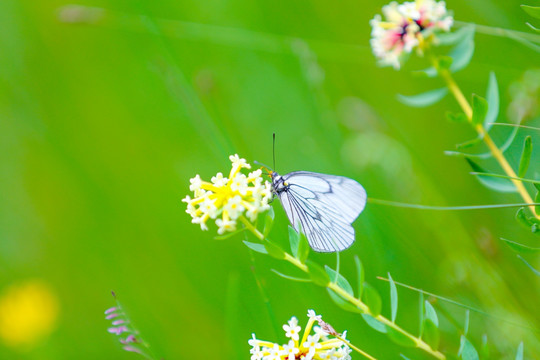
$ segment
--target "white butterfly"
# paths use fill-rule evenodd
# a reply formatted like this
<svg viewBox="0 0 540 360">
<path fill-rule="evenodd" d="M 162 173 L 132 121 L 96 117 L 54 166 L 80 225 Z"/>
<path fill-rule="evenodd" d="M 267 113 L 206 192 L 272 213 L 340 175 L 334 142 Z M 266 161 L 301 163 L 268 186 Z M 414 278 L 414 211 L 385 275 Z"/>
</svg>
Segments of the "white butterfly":
<svg viewBox="0 0 540 360">
<path fill-rule="evenodd" d="M 355 240 L 354 228 L 350 225 L 363 210 L 366 204 L 367 197 L 365 189 L 356 181 L 346 177 L 302 171 L 292 172 L 282 176 L 272 170 L 272 190 L 278 197 L 291 223 L 298 233 L 302 229 L 311 247 L 318 252 L 332 252 L 341 251 L 351 246 Z"/>
</svg>

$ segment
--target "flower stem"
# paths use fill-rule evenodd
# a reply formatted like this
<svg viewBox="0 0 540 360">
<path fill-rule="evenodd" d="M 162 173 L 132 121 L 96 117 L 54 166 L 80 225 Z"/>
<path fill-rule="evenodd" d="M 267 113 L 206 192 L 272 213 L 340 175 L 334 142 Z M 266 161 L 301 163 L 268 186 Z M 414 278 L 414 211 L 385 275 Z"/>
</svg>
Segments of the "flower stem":
<svg viewBox="0 0 540 360">
<path fill-rule="evenodd" d="M 540 215 L 536 214 L 534 203 L 530 195 L 521 181 L 516 179 L 518 176 L 506 159 L 501 150 L 500 150 L 482 124 L 473 124 L 472 121 L 473 111 L 469 103 L 461 90 L 453 78 L 449 70 L 444 68 L 441 68 L 436 58 L 432 57 L 433 64 L 460 106 L 465 114 L 469 122 L 487 146 L 492 154 L 503 170 L 511 179 L 510 179 L 515 186 L 518 192 L 528 206 L 534 216 L 540 219 Z"/>
<path fill-rule="evenodd" d="M 446 359 L 445 355 L 438 351 L 433 349 L 421 339 L 409 333 L 393 322 L 381 315 L 374 315 L 369 307 L 359 299 L 350 294 L 336 283 L 330 282 L 325 286 L 355 306 L 364 313 L 370 315 L 383 324 L 402 334 L 413 341 L 417 348 L 421 349 L 440 360 Z M 241 215 L 238 219 L 261 241 L 265 240 L 264 236 L 248 219 Z M 308 267 L 299 260 L 288 253 L 284 252 L 285 257 L 284 259 L 304 272 L 309 273 Z M 359 349 L 355 348 L 354 349 L 370 359 L 374 359 L 370 355 L 366 354 Z"/>
<path fill-rule="evenodd" d="M 334 336 L 341 341 L 346 344 L 351 348 L 365 357 L 371 360 L 378 360 L 367 353 L 362 350 L 358 348 L 352 344 L 347 340 L 337 334 L 334 335 Z"/>
</svg>

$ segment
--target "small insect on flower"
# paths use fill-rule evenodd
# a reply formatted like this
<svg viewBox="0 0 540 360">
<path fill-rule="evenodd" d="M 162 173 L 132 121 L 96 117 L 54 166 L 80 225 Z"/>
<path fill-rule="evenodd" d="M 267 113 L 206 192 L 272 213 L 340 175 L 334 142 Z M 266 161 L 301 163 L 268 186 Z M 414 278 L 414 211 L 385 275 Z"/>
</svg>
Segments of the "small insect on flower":
<svg viewBox="0 0 540 360">
<path fill-rule="evenodd" d="M 381 66 L 392 66 L 396 69 L 400 68 L 404 56 L 411 53 L 416 48 L 420 55 L 425 48 L 436 41 L 435 33 L 439 31 L 449 31 L 453 23 L 453 17 L 447 12 L 445 1 L 425 0 L 418 0 L 401 4 L 394 1 L 382 8 L 384 19 L 378 14 L 369 22 L 372 27 L 372 37 L 370 41 L 373 51 Z"/>
<path fill-rule="evenodd" d="M 251 165 L 236 154 L 229 157 L 232 165 L 228 178 L 221 173 L 216 174 L 209 182 L 203 181 L 198 174 L 190 180 L 190 190 L 194 192 L 194 198 L 187 196 L 182 201 L 188 203 L 186 212 L 192 216 L 192 223 L 199 224 L 202 230 L 208 230 L 207 221 L 213 219 L 218 229 L 218 234 L 235 231 L 237 226 L 237 219 L 245 214 L 251 221 L 255 221 L 258 215 L 270 208 L 268 204 L 272 196 L 270 182 L 262 180 L 262 170 L 256 170 L 246 175 L 241 172 L 242 169 L 251 169 Z"/>
<path fill-rule="evenodd" d="M 341 335 L 329 333 L 319 326 L 314 326 L 317 322 L 321 324 L 322 320 L 320 315 L 316 315 L 313 310 L 308 310 L 308 321 L 301 339 L 300 336 L 301 328 L 298 324 L 296 317 L 292 317 L 283 327 L 286 337 L 290 339 L 286 344 L 281 345 L 269 341 L 259 340 L 254 333 L 248 343 L 252 348 L 250 351 L 251 355 L 251 360 L 290 360 L 301 359 L 305 360 L 320 359 L 345 360 L 351 359 L 350 354 L 352 350 L 345 342 L 335 337 L 336 335 L 344 339 L 346 334 Z M 314 334 L 311 333 L 313 329 Z"/>
<path fill-rule="evenodd" d="M 135 328 L 127 316 L 117 299 L 116 301 L 116 306 L 110 308 L 105 311 L 105 319 L 110 320 L 112 326 L 107 329 L 109 333 L 117 335 L 122 346 L 125 351 L 137 353 L 148 359 L 154 359 L 146 343 L 140 338 L 139 333 Z M 113 292 L 113 296 L 116 300 L 116 294 Z"/>
</svg>

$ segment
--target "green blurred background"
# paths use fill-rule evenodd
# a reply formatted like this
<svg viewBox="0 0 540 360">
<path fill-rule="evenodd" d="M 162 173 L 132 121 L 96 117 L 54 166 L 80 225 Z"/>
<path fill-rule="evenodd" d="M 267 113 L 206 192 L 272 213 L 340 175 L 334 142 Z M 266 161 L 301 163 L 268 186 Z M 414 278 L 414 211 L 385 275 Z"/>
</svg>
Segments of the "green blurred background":
<svg viewBox="0 0 540 360">
<path fill-rule="evenodd" d="M 520 202 L 516 194 L 498 194 L 484 188 L 470 175 L 467 163 L 442 153 L 474 135 L 467 126 L 447 123 L 444 112 L 459 109 L 451 97 L 427 109 L 412 109 L 396 101 L 396 93 L 413 94 L 443 85 L 439 80 L 416 78 L 409 71 L 427 66 L 415 58 L 401 71 L 377 67 L 369 47 L 369 21 L 385 1 L 160 1 L 81 1 L 76 4 L 106 9 L 62 8 L 66 1 L 0 1 L 0 202 L 0 297 L 8 297 L 10 285 L 40 282 L 55 310 L 46 329 L 19 345 L 4 340 L 0 346 L 0 359 L 132 359 L 138 356 L 123 352 L 113 335 L 107 334 L 103 311 L 114 304 L 109 291 L 114 290 L 157 355 L 166 359 L 248 359 L 251 332 L 260 338 L 284 342 L 283 333 L 276 335 L 253 273 L 261 280 L 279 324 L 296 315 L 303 324 L 307 309 L 313 308 L 338 329 L 347 329 L 352 342 L 380 359 L 396 359 L 401 351 L 415 359 L 428 358 L 418 351 L 402 349 L 368 327 L 359 316 L 338 310 L 323 289 L 278 278 L 269 269 L 293 272 L 281 263 L 249 251 L 238 237 L 223 241 L 212 240 L 216 229 L 204 233 L 192 223 L 181 200 L 188 192 L 189 178 L 199 173 L 204 179 L 229 170 L 228 155 L 238 153 L 249 161 L 272 162 L 271 133 L 276 132 L 277 171 L 307 170 L 349 176 L 361 182 L 373 198 L 434 205 L 466 205 Z M 482 334 L 487 333 L 495 358 L 513 359 L 519 341 L 525 341 L 526 357 L 535 359 L 540 352 L 539 280 L 498 238 L 503 237 L 535 246 L 539 240 L 512 220 L 515 209 L 456 212 L 419 211 L 369 204 L 356 223 L 357 242 L 342 255 L 342 271 L 354 278 L 353 256 L 358 254 L 364 263 L 368 280 L 381 291 L 388 314 L 387 284 L 375 278 L 391 273 L 395 279 L 481 309 L 507 322 L 471 312 L 471 339 L 479 345 Z M 473 62 L 455 77 L 466 93 L 484 93 L 489 72 L 496 71 L 501 91 L 501 121 L 507 122 L 506 109 L 512 98 L 507 88 L 540 62 L 538 53 L 508 39 L 477 34 Z M 460 1 L 448 2 L 458 20 L 525 31 L 528 18 L 516 1 Z M 417 332 L 418 294 L 401 289 L 398 322 L 410 331 Z M 442 350 L 455 353 L 459 344 L 459 330 L 441 314 L 443 333 Z M 274 202 L 277 218 L 271 237 L 284 245 L 288 223 L 278 202 Z M 539 148 L 538 132 L 522 130 L 507 155 L 516 165 L 525 134 L 535 135 L 534 144 Z M 463 326 L 465 310 L 442 303 L 449 316 Z M 319 262 L 335 264 L 335 255 L 311 254 Z M 493 136 L 500 141 L 509 133 L 509 128 L 497 127 Z M 532 162 L 538 172 L 538 150 Z M 489 160 L 482 165 L 500 171 Z M 538 267 L 538 258 L 528 257 Z"/>
</svg>

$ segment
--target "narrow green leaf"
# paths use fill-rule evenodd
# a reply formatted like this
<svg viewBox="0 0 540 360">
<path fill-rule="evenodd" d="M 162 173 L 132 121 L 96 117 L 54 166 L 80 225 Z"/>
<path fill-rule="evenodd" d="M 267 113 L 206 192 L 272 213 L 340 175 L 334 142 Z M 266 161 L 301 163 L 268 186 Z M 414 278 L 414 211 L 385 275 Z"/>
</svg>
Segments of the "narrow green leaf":
<svg viewBox="0 0 540 360">
<path fill-rule="evenodd" d="M 368 283 L 364 283 L 364 289 L 362 299 L 364 303 L 368 306 L 372 315 L 376 316 L 380 314 L 382 305 L 382 301 L 380 296 L 376 289 Z"/>
<path fill-rule="evenodd" d="M 423 327 L 424 331 L 423 332 L 422 339 L 433 349 L 437 349 L 440 341 L 440 335 L 438 327 L 431 319 L 426 317 L 423 322 Z M 425 304 L 428 304 L 427 300 Z"/>
<path fill-rule="evenodd" d="M 430 105 L 434 104 L 441 100 L 448 92 L 447 87 L 433 90 L 416 95 L 407 96 L 401 94 L 397 94 L 397 99 L 402 103 L 409 106 L 414 107 L 426 107 Z"/>
<path fill-rule="evenodd" d="M 377 331 L 382 333 L 386 333 L 387 331 L 387 327 L 382 323 L 377 320 L 372 316 L 368 314 L 362 314 L 362 316 L 368 325 Z"/>
<path fill-rule="evenodd" d="M 521 5 L 521 7 L 526 13 L 535 18 L 540 19 L 540 7 L 534 6 L 525 5 Z"/>
<path fill-rule="evenodd" d="M 478 175 L 494 177 L 502 178 L 512 180 L 512 179 L 521 181 L 522 182 L 533 183 L 531 184 L 536 185 L 540 184 L 540 180 L 534 180 L 525 178 L 517 177 L 511 177 L 506 175 L 489 173 L 484 173 L 472 172 L 469 174 L 474 175 Z"/>
<path fill-rule="evenodd" d="M 439 324 L 438 317 L 435 310 L 431 304 L 427 299 L 424 304 L 425 308 L 425 318 L 431 320 L 438 328 Z"/>
<path fill-rule="evenodd" d="M 472 123 L 474 125 L 483 125 L 485 120 L 488 109 L 488 104 L 487 100 L 480 96 L 473 94 L 472 99 L 472 110 L 473 108 Z"/>
<path fill-rule="evenodd" d="M 299 240 L 299 235 L 297 231 L 291 226 L 289 224 L 288 229 L 289 241 L 292 255 L 296 258 L 297 256 L 298 258 Z"/>
<path fill-rule="evenodd" d="M 361 261 L 358 256 L 354 255 L 356 256 L 354 257 L 357 271 L 358 291 L 358 299 L 362 299 L 363 290 L 365 275 L 363 267 Z"/>
<path fill-rule="evenodd" d="M 523 360 L 524 346 L 523 342 L 521 342 L 518 347 L 516 355 L 515 360 Z"/>
<path fill-rule="evenodd" d="M 469 323 L 470 311 L 467 309 L 466 311 L 464 327 L 464 334 L 467 335 L 468 333 L 469 327 Z"/>
<path fill-rule="evenodd" d="M 285 258 L 285 252 L 277 245 L 267 240 L 264 240 L 263 243 L 266 250 L 269 255 L 277 259 L 281 260 Z"/>
<path fill-rule="evenodd" d="M 263 230 L 263 234 L 265 238 L 268 236 L 272 228 L 274 220 L 274 217 L 275 215 L 273 207 L 270 207 L 270 208 L 266 214 L 265 215 L 265 222 Z"/>
<path fill-rule="evenodd" d="M 419 337 L 421 338 L 423 334 L 424 328 L 424 314 L 425 310 L 424 305 L 424 296 L 423 292 L 419 292 Z"/>
<path fill-rule="evenodd" d="M 268 254 L 268 252 L 263 244 L 253 243 L 254 242 L 243 241 L 244 244 L 249 248 L 256 252 L 264 254 Z"/>
<path fill-rule="evenodd" d="M 529 264 L 524 258 L 519 255 L 517 255 L 517 256 L 535 275 L 540 276 L 540 271 L 536 269 Z"/>
<path fill-rule="evenodd" d="M 479 356 L 477 351 L 473 345 L 462 335 L 461 339 L 462 343 L 462 347 L 460 353 L 462 359 L 465 360 L 479 360 Z"/>
<path fill-rule="evenodd" d="M 328 275 L 324 269 L 319 265 L 311 260 L 307 260 L 305 264 L 307 265 L 309 275 L 311 279 L 315 284 L 320 286 L 325 287 L 330 283 L 330 279 Z"/>
<path fill-rule="evenodd" d="M 475 175 L 481 184 L 493 190 L 500 192 L 515 192 L 517 191 L 515 186 L 510 180 L 506 179 L 487 176 L 481 175 Z M 488 171 L 486 171 L 470 159 L 466 157 L 466 160 L 472 168 L 474 172 L 480 173 L 484 173 Z"/>
<path fill-rule="evenodd" d="M 396 286 L 390 274 L 391 273 L 388 273 L 390 289 L 391 310 L 391 319 L 394 323 L 397 315 L 398 305 L 398 295 Z"/>
<path fill-rule="evenodd" d="M 270 270 L 279 276 L 286 279 L 298 282 L 311 282 L 311 280 L 309 279 L 297 277 L 285 274 L 273 269 Z"/>
<path fill-rule="evenodd" d="M 487 159 L 493 156 L 491 152 L 484 153 L 478 154 L 471 154 L 455 151 L 445 151 L 445 155 L 454 156 L 465 157 L 473 159 Z M 515 127 L 511 133 L 504 143 L 499 147 L 500 151 L 504 153 L 512 144 L 517 134 L 519 128 Z"/>
<path fill-rule="evenodd" d="M 486 93 L 486 98 L 488 105 L 487 112 L 484 121 L 484 127 L 486 131 L 489 131 L 493 123 L 497 121 L 499 110 L 500 103 L 498 85 L 496 77 L 494 72 L 491 72 L 489 77 L 487 90 Z"/>
<path fill-rule="evenodd" d="M 530 232 L 536 233 L 540 233 L 540 220 L 539 220 L 535 218 L 536 217 L 528 216 L 526 212 L 530 210 L 523 207 L 519 209 L 518 210 L 516 214 L 516 220 L 526 228 L 527 228 L 532 231 Z"/>
<path fill-rule="evenodd" d="M 352 287 L 346 278 L 332 269 L 326 265 L 325 264 L 325 269 L 330 278 L 332 282 L 336 282 L 335 280 L 337 275 L 337 285 L 343 289 L 349 294 L 354 297 L 354 293 Z"/>
<path fill-rule="evenodd" d="M 532 152 L 532 140 L 531 136 L 527 136 L 524 141 L 524 144 L 520 161 L 519 165 L 518 176 L 522 178 L 525 177 L 527 171 L 530 163 L 530 160 Z"/>
<path fill-rule="evenodd" d="M 540 252 L 540 248 L 536 247 L 532 247 L 525 245 L 509 240 L 502 238 L 500 239 L 505 242 L 511 249 L 518 253 L 533 253 Z"/>
<path fill-rule="evenodd" d="M 387 334 L 390 339 L 397 344 L 406 347 L 416 347 L 416 342 L 402 333 L 389 326 L 386 326 Z"/>
<path fill-rule="evenodd" d="M 539 32 L 540 34 L 540 28 L 537 28 L 530 23 L 527 22 L 526 24 L 528 27 L 536 32 Z"/>
<path fill-rule="evenodd" d="M 449 69 L 452 72 L 456 72 L 466 67 L 470 62 L 473 56 L 474 52 L 474 30 L 469 35 L 464 37 L 453 49 L 449 55 L 453 60 L 453 61 Z"/>
<path fill-rule="evenodd" d="M 224 240 L 234 236 L 246 230 L 247 228 L 244 227 L 235 231 L 221 235 L 214 236 L 214 239 L 217 240 Z"/>
<path fill-rule="evenodd" d="M 359 313 L 362 314 L 362 311 L 352 304 L 346 300 L 344 299 L 332 290 L 327 288 L 327 290 L 329 294 L 331 299 L 341 308 L 349 312 Z"/>
<path fill-rule="evenodd" d="M 447 120 L 453 123 L 467 123 L 468 121 L 467 116 L 462 112 L 455 113 L 448 111 L 445 114 Z"/>
<path fill-rule="evenodd" d="M 405 360 L 411 360 L 411 359 L 402 354 L 399 355 Z"/>
<path fill-rule="evenodd" d="M 299 259 L 301 263 L 305 263 L 309 255 L 310 249 L 310 247 L 306 237 L 304 233 L 302 232 L 301 231 L 299 238 L 298 254 L 297 258 Z"/>
<path fill-rule="evenodd" d="M 481 142 L 483 140 L 479 137 L 477 137 L 475 138 L 462 143 L 456 145 L 456 148 L 459 149 L 464 149 L 472 147 L 477 144 Z"/>
<path fill-rule="evenodd" d="M 533 184 L 537 191 L 538 190 L 540 193 L 540 180 L 535 180 L 538 181 L 538 182 L 533 183 Z"/>
</svg>

